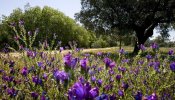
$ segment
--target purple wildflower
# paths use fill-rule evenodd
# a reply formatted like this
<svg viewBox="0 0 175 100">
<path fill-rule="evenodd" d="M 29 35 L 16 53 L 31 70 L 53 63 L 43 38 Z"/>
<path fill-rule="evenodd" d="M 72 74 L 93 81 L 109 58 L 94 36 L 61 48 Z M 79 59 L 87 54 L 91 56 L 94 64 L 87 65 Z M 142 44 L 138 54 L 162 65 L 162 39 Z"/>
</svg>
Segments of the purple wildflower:
<svg viewBox="0 0 175 100">
<path fill-rule="evenodd" d="M 71 54 L 69 53 L 65 55 L 63 59 L 64 63 L 66 66 L 67 67 L 71 68 L 75 68 L 76 65 L 78 61 L 78 58 L 73 58 Z"/>
<path fill-rule="evenodd" d="M 104 69 L 102 67 L 98 67 L 98 72 L 102 71 Z"/>
<path fill-rule="evenodd" d="M 116 76 L 116 80 L 119 81 L 120 81 L 120 80 L 122 76 L 119 74 L 117 75 Z"/>
<path fill-rule="evenodd" d="M 60 52 L 61 52 L 65 49 L 63 47 L 60 47 Z"/>
<path fill-rule="evenodd" d="M 47 96 L 42 95 L 40 98 L 40 100 L 47 100 L 46 97 Z"/>
<path fill-rule="evenodd" d="M 152 57 L 149 53 L 147 56 L 146 54 L 146 58 L 149 60 L 153 58 Z"/>
<path fill-rule="evenodd" d="M 2 80 L 7 81 L 9 80 L 9 77 L 5 75 L 3 75 L 2 78 Z"/>
<path fill-rule="evenodd" d="M 55 70 L 53 73 L 54 78 L 58 81 L 62 81 L 61 82 L 65 81 L 69 79 L 69 75 L 65 72 L 63 71 Z"/>
<path fill-rule="evenodd" d="M 95 88 L 92 88 L 89 92 L 89 94 L 90 98 L 94 98 L 98 96 L 99 94 L 99 90 L 96 86 Z"/>
<path fill-rule="evenodd" d="M 45 72 L 43 75 L 43 77 L 46 81 L 48 77 L 48 76 Z"/>
<path fill-rule="evenodd" d="M 115 62 L 111 62 L 109 66 L 111 69 L 115 67 L 116 65 L 116 63 Z"/>
<path fill-rule="evenodd" d="M 32 81 L 37 85 L 42 85 L 43 81 L 42 83 L 42 79 L 41 79 L 37 76 L 32 76 Z"/>
<path fill-rule="evenodd" d="M 36 99 L 38 98 L 39 94 L 35 92 L 31 92 L 31 96 Z"/>
<path fill-rule="evenodd" d="M 124 96 L 124 92 L 122 90 L 118 90 L 118 95 L 122 97 Z"/>
<path fill-rule="evenodd" d="M 172 62 L 170 65 L 170 69 L 174 72 L 175 72 L 175 62 Z"/>
<path fill-rule="evenodd" d="M 108 97 L 108 95 L 103 93 L 101 95 L 95 98 L 95 100 L 109 100 Z"/>
<path fill-rule="evenodd" d="M 14 80 L 14 76 L 9 76 L 9 80 L 7 81 L 12 82 Z"/>
<path fill-rule="evenodd" d="M 159 48 L 158 44 L 154 43 L 152 43 L 151 46 L 154 52 L 155 51 L 159 49 Z"/>
<path fill-rule="evenodd" d="M 126 70 L 126 68 L 122 67 L 118 67 L 118 70 L 122 72 L 125 72 Z"/>
<path fill-rule="evenodd" d="M 81 60 L 80 61 L 81 68 L 86 70 L 87 68 L 87 66 L 88 60 L 85 58 Z"/>
<path fill-rule="evenodd" d="M 110 67 L 109 66 L 111 62 L 111 60 L 110 59 L 106 57 L 107 58 L 104 58 L 103 62 L 105 63 L 106 67 Z"/>
<path fill-rule="evenodd" d="M 4 72 L 4 70 L 0 69 L 0 74 Z"/>
<path fill-rule="evenodd" d="M 158 100 L 158 95 L 157 97 L 156 93 L 152 93 L 152 98 L 150 99 L 154 100 Z"/>
<path fill-rule="evenodd" d="M 68 94 L 68 98 L 71 100 L 81 100 L 85 99 L 86 95 L 86 91 L 83 85 L 84 84 L 82 84 L 78 82 L 76 83 L 69 89 Z"/>
<path fill-rule="evenodd" d="M 44 67 L 44 63 L 42 62 L 37 62 L 38 67 Z"/>
<path fill-rule="evenodd" d="M 82 76 L 78 78 L 79 82 L 83 84 L 86 82 L 85 78 Z"/>
<path fill-rule="evenodd" d="M 11 82 L 14 80 L 14 76 L 9 76 L 3 75 L 2 78 L 4 81 Z"/>
<path fill-rule="evenodd" d="M 13 88 L 8 88 L 7 91 L 8 95 L 10 95 L 10 97 L 15 97 L 17 95 L 18 91 Z"/>
<path fill-rule="evenodd" d="M 88 53 L 84 54 L 85 57 L 89 57 L 90 55 L 91 54 Z"/>
<path fill-rule="evenodd" d="M 84 97 L 89 98 L 89 91 L 91 90 L 91 86 L 89 82 L 87 82 L 84 84 L 84 88 L 86 92 L 86 96 Z"/>
<path fill-rule="evenodd" d="M 126 54 L 125 53 L 124 49 L 120 49 L 119 52 L 120 55 Z"/>
<path fill-rule="evenodd" d="M 124 59 L 123 58 L 122 63 L 128 63 L 129 61 L 129 59 Z"/>
<path fill-rule="evenodd" d="M 113 77 L 110 77 L 109 80 L 110 83 L 114 82 L 114 81 Z"/>
<path fill-rule="evenodd" d="M 146 50 L 145 46 L 142 44 L 141 43 L 140 48 L 143 52 L 144 51 Z"/>
<path fill-rule="evenodd" d="M 67 53 L 69 54 L 64 55 L 63 62 L 64 60 L 65 65 L 69 66 L 71 61 L 72 56 L 71 53 Z"/>
<path fill-rule="evenodd" d="M 96 65 L 92 65 L 92 67 L 90 68 L 96 69 L 98 67 Z"/>
<path fill-rule="evenodd" d="M 143 65 L 144 64 L 144 60 L 139 60 L 138 63 L 139 65 Z"/>
<path fill-rule="evenodd" d="M 109 99 L 110 98 L 109 100 L 117 100 L 117 97 L 115 93 L 111 94 L 113 95 L 110 95 Z"/>
<path fill-rule="evenodd" d="M 98 87 L 99 86 L 101 86 L 103 82 L 102 79 L 101 79 L 97 80 Z"/>
<path fill-rule="evenodd" d="M 75 68 L 76 65 L 78 61 L 78 58 L 72 58 L 70 66 L 71 68 Z"/>
<path fill-rule="evenodd" d="M 129 86 L 128 83 L 122 82 L 122 88 L 125 90 L 127 90 Z"/>
<path fill-rule="evenodd" d="M 135 100 L 142 100 L 142 96 L 143 96 L 141 92 L 139 90 L 136 95 L 134 95 Z"/>
<path fill-rule="evenodd" d="M 90 76 L 97 74 L 96 73 L 96 71 L 94 70 L 89 70 L 89 72 L 88 72 Z"/>
<path fill-rule="evenodd" d="M 154 62 L 154 68 L 157 72 L 158 70 L 159 72 L 160 62 Z"/>
<path fill-rule="evenodd" d="M 33 58 L 35 58 L 37 54 L 37 52 L 29 50 L 27 50 L 27 56 Z"/>
<path fill-rule="evenodd" d="M 97 56 L 101 56 L 102 54 L 102 52 L 98 52 L 97 55 Z"/>
<path fill-rule="evenodd" d="M 74 51 L 79 52 L 81 51 L 81 48 L 75 48 L 77 49 Z"/>
<path fill-rule="evenodd" d="M 150 62 L 149 61 L 148 66 L 150 66 L 150 67 L 154 65 L 154 62 Z"/>
<path fill-rule="evenodd" d="M 172 50 L 169 50 L 168 54 L 171 55 L 173 55 L 174 54 L 174 50 L 170 49 Z"/>
<path fill-rule="evenodd" d="M 116 65 L 117 64 L 113 61 L 112 63 L 112 60 L 106 57 L 106 59 L 105 57 L 103 61 L 105 64 L 106 68 L 110 67 L 111 69 L 115 67 Z"/>
<path fill-rule="evenodd" d="M 94 82 L 96 81 L 96 77 L 95 76 L 91 76 L 91 81 Z"/>
<path fill-rule="evenodd" d="M 144 100 L 146 99 L 147 100 L 158 100 L 158 96 L 154 93 L 153 94 L 145 97 Z"/>
<path fill-rule="evenodd" d="M 27 67 L 23 67 L 21 71 L 21 74 L 25 76 L 27 76 L 28 72 L 28 71 Z"/>
<path fill-rule="evenodd" d="M 159 46 L 155 43 L 152 43 L 151 45 L 152 49 L 157 49 L 158 47 Z"/>
<path fill-rule="evenodd" d="M 107 92 L 108 91 L 112 89 L 113 85 L 111 84 L 107 84 L 109 85 L 105 85 L 104 88 Z"/>
<path fill-rule="evenodd" d="M 111 69 L 107 72 L 111 75 L 115 74 L 114 70 L 112 69 Z"/>
</svg>

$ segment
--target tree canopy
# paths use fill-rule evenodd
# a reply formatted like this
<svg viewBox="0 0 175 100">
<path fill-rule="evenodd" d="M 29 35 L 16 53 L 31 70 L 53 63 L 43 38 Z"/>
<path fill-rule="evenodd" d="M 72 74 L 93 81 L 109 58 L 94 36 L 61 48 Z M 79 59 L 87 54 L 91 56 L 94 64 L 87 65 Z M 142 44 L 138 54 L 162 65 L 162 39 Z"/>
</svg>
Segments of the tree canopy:
<svg viewBox="0 0 175 100">
<path fill-rule="evenodd" d="M 144 44 L 147 39 L 151 36 L 153 35 L 153 31 L 155 27 L 160 26 L 161 26 L 162 31 L 162 35 L 168 36 L 166 35 L 168 32 L 167 28 L 173 24 L 170 23 L 174 23 L 175 19 L 175 1 L 173 0 L 81 0 L 81 3 L 82 7 L 80 12 L 75 15 L 76 19 L 85 26 L 86 29 L 88 29 L 92 30 L 96 32 L 109 32 L 109 33 L 114 29 L 116 28 L 120 30 L 125 30 L 129 33 L 134 31 L 136 34 L 136 38 L 137 36 L 134 52 L 138 52 L 139 48 L 139 45 Z"/>
<path fill-rule="evenodd" d="M 1 46 L 4 47 L 3 43 L 4 44 L 6 44 L 7 43 L 13 47 L 15 47 L 15 43 L 13 42 L 14 38 L 14 32 L 9 25 L 13 22 L 15 23 L 17 28 L 18 28 L 19 20 L 23 20 L 24 22 L 25 29 L 28 31 L 34 32 L 37 27 L 39 30 L 39 32 L 37 36 L 36 35 L 36 40 L 34 44 L 35 47 L 38 47 L 39 41 L 42 43 L 46 40 L 47 40 L 48 44 L 51 44 L 51 42 L 54 38 L 57 44 L 57 41 L 62 41 L 62 46 L 67 46 L 69 41 L 75 41 L 78 43 L 79 47 L 88 47 L 92 44 L 89 44 L 94 41 L 95 36 L 84 28 L 79 25 L 72 19 L 65 15 L 61 12 L 57 10 L 50 7 L 46 6 L 42 8 L 38 7 L 39 6 L 33 7 L 28 6 L 30 5 L 26 5 L 24 11 L 19 8 L 13 10 L 13 12 L 8 16 L 2 16 L 2 19 L 0 25 L 0 41 L 2 45 Z M 55 37 L 56 35 L 56 39 Z"/>
</svg>

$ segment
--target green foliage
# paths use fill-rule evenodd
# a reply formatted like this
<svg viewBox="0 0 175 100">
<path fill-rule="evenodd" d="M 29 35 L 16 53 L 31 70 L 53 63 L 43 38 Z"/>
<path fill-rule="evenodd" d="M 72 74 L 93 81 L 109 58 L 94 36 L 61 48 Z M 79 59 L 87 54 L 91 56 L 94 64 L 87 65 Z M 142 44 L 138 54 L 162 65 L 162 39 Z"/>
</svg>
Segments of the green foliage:
<svg viewBox="0 0 175 100">
<path fill-rule="evenodd" d="M 128 29 L 134 30 L 135 26 L 139 26 L 146 25 L 146 26 L 144 27 L 148 28 L 151 24 L 158 23 L 169 23 L 175 21 L 171 18 L 174 18 L 173 12 L 174 8 L 174 4 L 170 4 L 175 2 L 171 1 L 163 0 L 149 0 L 145 1 L 139 0 L 124 0 L 126 1 L 120 0 L 111 0 L 110 2 L 107 0 L 100 0 L 102 1 L 94 0 L 81 0 L 81 2 L 82 8 L 80 12 L 76 14 L 76 19 L 86 26 L 86 28 L 91 29 L 97 31 L 113 31 L 110 29 L 117 28 L 121 30 L 125 29 L 130 30 Z M 151 22 L 146 22 L 146 21 L 150 21 Z M 147 24 L 148 24 L 149 24 L 148 27 Z M 163 6 L 166 5 L 168 6 Z M 168 9 L 170 10 L 165 10 Z M 167 19 L 169 20 L 164 20 Z"/>
<path fill-rule="evenodd" d="M 96 48 L 103 48 L 108 46 L 109 44 L 104 40 L 103 40 L 101 36 L 93 43 L 92 43 L 91 47 Z"/>
<path fill-rule="evenodd" d="M 175 23 L 175 16 L 174 12 L 175 6 L 175 2 L 172 0 L 145 0 L 147 1 L 141 0 L 81 0 L 81 3 L 82 7 L 80 12 L 76 14 L 76 19 L 85 26 L 85 28 L 96 32 L 99 34 L 106 33 L 111 34 L 115 29 L 119 30 L 119 32 L 114 32 L 114 34 L 116 34 L 120 36 L 120 37 L 125 35 L 132 35 L 129 33 L 135 33 L 132 31 L 135 31 L 137 39 L 134 40 L 135 45 L 136 45 L 137 42 L 139 46 L 140 45 L 145 43 L 147 39 L 153 35 L 153 31 L 155 27 L 160 26 L 161 34 L 163 37 L 167 37 L 170 35 L 167 35 L 169 30 L 168 29 L 168 28 L 173 25 L 169 23 Z M 139 49 L 135 46 L 134 53 L 138 53 Z M 121 39 L 120 42 L 121 44 Z"/>
<path fill-rule="evenodd" d="M 37 6 L 35 7 L 28 7 L 23 11 L 20 9 L 19 8 L 14 10 L 13 11 L 10 15 L 11 16 L 4 16 L 0 25 L 0 30 L 1 28 L 0 35 L 1 39 L 0 40 L 1 44 L 7 43 L 11 46 L 14 47 L 16 47 L 14 42 L 11 41 L 13 40 L 15 35 L 14 32 L 9 26 L 10 23 L 15 22 L 17 26 L 18 25 L 18 21 L 21 20 L 23 20 L 25 25 L 25 29 L 28 31 L 32 31 L 33 32 L 32 34 L 34 34 L 34 32 L 36 29 L 37 28 L 39 29 L 39 33 L 36 37 L 36 41 L 34 41 L 33 46 L 37 48 L 40 41 L 42 43 L 47 40 L 48 44 L 52 44 L 52 40 L 55 40 L 55 44 L 54 47 L 56 45 L 57 41 L 62 41 L 62 45 L 64 46 L 68 45 L 68 42 L 71 41 L 76 40 L 80 47 L 88 47 L 92 44 L 89 44 L 94 41 L 95 36 L 90 32 L 86 30 L 75 22 L 74 20 L 65 15 L 61 12 L 50 7 L 46 6 L 42 8 L 41 8 Z M 15 29 L 18 31 L 21 29 L 19 28 Z"/>
<path fill-rule="evenodd" d="M 159 35 L 158 36 L 151 40 L 146 41 L 145 46 L 149 46 L 151 44 L 155 42 L 158 43 L 160 47 L 174 47 L 175 45 L 175 41 L 171 41 L 167 38 L 163 37 Z"/>
</svg>

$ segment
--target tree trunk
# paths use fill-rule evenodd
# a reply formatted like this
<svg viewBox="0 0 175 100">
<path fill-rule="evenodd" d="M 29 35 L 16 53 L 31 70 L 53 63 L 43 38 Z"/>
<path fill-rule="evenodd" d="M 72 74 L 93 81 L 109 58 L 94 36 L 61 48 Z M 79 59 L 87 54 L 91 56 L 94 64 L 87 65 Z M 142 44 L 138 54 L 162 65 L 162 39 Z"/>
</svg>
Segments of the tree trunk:
<svg viewBox="0 0 175 100">
<path fill-rule="evenodd" d="M 145 43 L 147 39 L 153 35 L 153 29 L 155 28 L 152 28 L 147 31 L 146 30 L 147 29 L 140 29 L 142 28 L 135 30 L 137 38 L 135 42 L 135 46 L 133 52 L 133 54 L 138 54 L 138 53 L 140 49 L 140 45 Z M 144 32 L 146 31 L 146 33 Z"/>
</svg>

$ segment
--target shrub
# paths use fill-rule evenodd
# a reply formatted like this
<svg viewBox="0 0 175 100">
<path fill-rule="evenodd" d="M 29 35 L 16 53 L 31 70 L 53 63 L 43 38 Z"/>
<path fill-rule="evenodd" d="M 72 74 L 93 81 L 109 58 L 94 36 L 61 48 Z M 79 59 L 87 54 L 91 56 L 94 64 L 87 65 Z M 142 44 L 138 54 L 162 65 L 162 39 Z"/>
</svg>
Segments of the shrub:
<svg viewBox="0 0 175 100">
<path fill-rule="evenodd" d="M 93 42 L 95 43 L 92 43 L 91 47 L 96 48 L 103 48 L 108 46 L 110 45 L 106 42 L 108 41 L 103 40 L 101 36 L 95 41 Z"/>
</svg>

